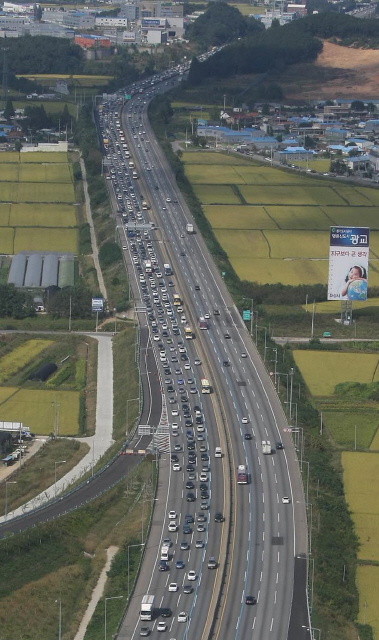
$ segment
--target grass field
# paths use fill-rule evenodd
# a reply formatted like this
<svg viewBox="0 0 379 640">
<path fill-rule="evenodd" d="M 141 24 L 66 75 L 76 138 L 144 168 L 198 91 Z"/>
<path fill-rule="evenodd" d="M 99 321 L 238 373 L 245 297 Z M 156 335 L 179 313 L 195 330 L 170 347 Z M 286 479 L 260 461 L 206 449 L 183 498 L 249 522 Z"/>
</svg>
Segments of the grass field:
<svg viewBox="0 0 379 640">
<path fill-rule="evenodd" d="M 60 113 L 67 107 L 68 112 L 74 119 L 76 116 L 77 107 L 75 103 L 64 100 L 60 101 L 47 101 L 40 100 L 36 101 L 24 100 L 13 100 L 13 105 L 15 109 L 24 109 L 28 106 L 36 106 L 40 107 L 43 106 L 47 114 L 51 114 Z"/>
<path fill-rule="evenodd" d="M 29 340 L 14 349 L 14 350 L 0 358 L 0 383 L 2 383 L 8 379 L 18 371 L 24 367 L 40 353 L 50 345 L 52 344 L 52 340 L 38 340 Z"/>
<path fill-rule="evenodd" d="M 37 229 L 17 227 L 15 231 L 14 250 L 10 252 L 15 254 L 21 251 L 37 251 L 48 250 L 53 251 L 78 253 L 78 235 L 76 229 L 38 228 Z"/>
<path fill-rule="evenodd" d="M 357 585 L 359 592 L 359 609 L 358 622 L 362 624 L 366 623 L 372 626 L 375 638 L 379 638 L 379 592 L 378 588 L 379 580 L 379 567 L 372 565 L 357 566 L 357 576 L 356 574 Z"/>
<path fill-rule="evenodd" d="M 69 164 L 65 163 L 60 164 L 58 163 L 50 164 L 46 163 L 34 164 L 9 164 L 1 163 L 0 182 L 33 182 L 38 183 L 42 182 L 51 183 L 71 183 L 72 181 Z"/>
<path fill-rule="evenodd" d="M 250 162 L 244 158 L 235 158 L 232 154 L 193 151 L 183 153 L 186 173 L 220 244 L 227 254 L 233 268 L 241 279 L 270 284 L 280 282 L 286 285 L 315 284 L 327 282 L 329 227 L 335 224 L 356 224 L 358 218 L 361 225 L 370 227 L 370 286 L 379 286 L 379 194 L 374 189 L 341 184 L 331 180 L 318 180 L 309 175 L 301 176 L 292 172 Z"/>
<path fill-rule="evenodd" d="M 241 203 L 241 199 L 236 194 L 231 186 L 225 185 L 194 185 L 194 191 L 201 203 L 208 204 L 237 204 Z"/>
<path fill-rule="evenodd" d="M 331 159 L 327 158 L 314 158 L 313 160 L 311 155 L 308 164 L 306 160 L 296 160 L 296 166 L 304 168 L 309 168 L 321 173 L 329 171 Z"/>
<path fill-rule="evenodd" d="M 19 183 L 17 190 L 17 197 L 16 202 L 47 202 L 68 203 L 72 203 L 76 201 L 74 190 L 72 183 L 68 184 L 36 183 Z"/>
<path fill-rule="evenodd" d="M 361 411 L 355 413 L 354 411 L 322 411 L 323 420 L 335 443 L 345 448 L 353 449 L 355 446 L 355 426 L 357 427 L 356 432 L 356 441 L 358 449 L 369 449 L 371 444 L 371 450 L 375 449 L 372 445 L 379 426 L 379 418 L 376 411 L 367 412 Z"/>
<path fill-rule="evenodd" d="M 362 560 L 379 562 L 379 455 L 375 453 L 343 452 L 341 458 L 346 499 L 350 509 L 360 541 L 360 548 L 358 552 L 358 558 Z"/>
<path fill-rule="evenodd" d="M 54 431 L 55 410 L 54 405 L 55 400 L 59 405 L 59 435 L 76 435 L 78 432 L 79 400 L 79 392 L 71 391 L 19 389 L 13 396 L 3 402 L 1 409 L 2 420 L 7 421 L 20 421 L 29 426 L 32 431 L 40 435 L 48 435 Z"/>
<path fill-rule="evenodd" d="M 90 87 L 103 86 L 113 79 L 113 76 L 105 75 L 87 75 L 53 74 L 21 74 L 16 76 L 17 78 L 23 77 L 35 81 L 43 86 L 49 87 L 54 80 L 67 80 L 68 86 L 75 86 Z M 28 104 L 35 104 L 34 102 L 30 103 Z M 62 101 L 62 109 L 64 104 Z"/>
<path fill-rule="evenodd" d="M 379 380 L 379 373 L 378 369 L 379 359 L 379 354 L 359 353 L 348 353 L 293 350 L 293 353 L 296 364 L 299 368 L 311 394 L 314 396 L 323 396 L 332 395 L 337 384 L 344 382 L 348 382 L 357 381 L 361 383 L 368 383 Z"/>
<path fill-rule="evenodd" d="M 326 301 L 316 303 L 315 312 L 318 314 L 336 314 L 340 313 L 341 309 L 341 301 Z M 367 308 L 379 306 L 379 298 L 370 298 L 366 301 L 354 301 L 354 311 Z M 311 309 L 310 304 L 308 306 L 308 313 Z M 306 305 L 302 305 L 302 309 L 306 309 Z"/>
<path fill-rule="evenodd" d="M 67 153 L 63 152 L 45 152 L 33 151 L 35 152 L 19 153 L 19 161 L 22 163 L 67 163 L 68 161 Z"/>
<path fill-rule="evenodd" d="M 13 255 L 14 235 L 14 228 L 4 227 L 6 228 L 0 228 L 0 254 Z"/>
</svg>

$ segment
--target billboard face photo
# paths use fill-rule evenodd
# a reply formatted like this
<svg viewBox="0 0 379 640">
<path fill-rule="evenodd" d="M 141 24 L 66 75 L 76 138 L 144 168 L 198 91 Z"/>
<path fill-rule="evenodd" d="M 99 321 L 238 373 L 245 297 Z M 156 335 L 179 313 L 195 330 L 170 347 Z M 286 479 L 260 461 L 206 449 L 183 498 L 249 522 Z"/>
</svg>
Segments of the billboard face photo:
<svg viewBox="0 0 379 640">
<path fill-rule="evenodd" d="M 363 301 L 367 299 L 368 266 L 369 254 L 369 228 L 363 227 L 339 227 L 335 226 L 330 228 L 329 268 L 328 287 L 328 300 L 352 300 Z"/>
</svg>

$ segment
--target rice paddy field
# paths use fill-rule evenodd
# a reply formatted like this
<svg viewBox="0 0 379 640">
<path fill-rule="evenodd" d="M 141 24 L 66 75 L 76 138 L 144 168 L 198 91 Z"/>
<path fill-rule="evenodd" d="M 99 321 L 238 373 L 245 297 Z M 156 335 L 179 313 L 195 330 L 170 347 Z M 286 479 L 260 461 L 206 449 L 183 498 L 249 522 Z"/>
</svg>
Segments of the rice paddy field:
<svg viewBox="0 0 379 640">
<path fill-rule="evenodd" d="M 323 283 L 327 281 L 329 227 L 335 224 L 342 225 L 358 224 L 370 227 L 370 285 L 379 287 L 379 191 L 366 187 L 356 187 L 325 179 L 317 179 L 308 175 L 303 176 L 269 166 L 263 166 L 244 158 L 225 153 L 187 151 L 183 153 L 186 173 L 220 244 L 226 252 L 232 266 L 241 279 L 255 281 L 262 284 L 279 282 L 290 285 Z"/>
<path fill-rule="evenodd" d="M 49 152 L 17 153 L 0 153 L 0 254 L 13 255 L 20 251 L 64 251 L 78 253 L 77 211 L 74 205 L 76 199 L 71 165 L 66 154 Z"/>
<path fill-rule="evenodd" d="M 379 580 L 379 567 L 374 565 L 362 565 L 357 568 L 356 580 L 359 593 L 359 611 L 358 620 L 361 625 L 366 623 L 372 626 L 375 638 L 379 638 L 379 592 L 378 588 Z"/>
<path fill-rule="evenodd" d="M 56 401 L 59 405 L 59 435 L 75 435 L 78 433 L 79 399 L 80 393 L 75 391 L 41 390 L 20 388 L 15 390 L 14 394 L 10 396 L 1 403 L 1 412 L 2 420 L 7 421 L 17 420 L 29 426 L 32 431 L 39 435 L 48 435 L 54 431 L 55 417 L 55 411 L 54 404 Z"/>
<path fill-rule="evenodd" d="M 103 86 L 109 83 L 113 78 L 113 76 L 105 75 L 84 75 L 52 74 L 23 74 L 15 76 L 19 78 L 21 77 L 29 79 L 36 82 L 41 85 L 47 87 L 51 86 L 51 83 L 57 80 L 66 80 L 69 86 L 84 87 L 93 88 L 91 87 Z"/>
</svg>

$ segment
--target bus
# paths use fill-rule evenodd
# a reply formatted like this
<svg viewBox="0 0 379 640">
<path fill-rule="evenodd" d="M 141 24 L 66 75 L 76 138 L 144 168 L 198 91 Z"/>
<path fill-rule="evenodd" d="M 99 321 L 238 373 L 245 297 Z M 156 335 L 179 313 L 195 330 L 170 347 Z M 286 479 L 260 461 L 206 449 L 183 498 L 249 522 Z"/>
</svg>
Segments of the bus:
<svg viewBox="0 0 379 640">
<path fill-rule="evenodd" d="M 208 322 L 204 317 L 200 317 L 199 320 L 199 326 L 200 330 L 207 330 L 208 328 Z"/>
<path fill-rule="evenodd" d="M 237 484 L 248 484 L 248 475 L 247 470 L 245 465 L 240 465 L 238 466 L 237 479 Z"/>
<path fill-rule="evenodd" d="M 207 393 L 208 395 L 211 391 L 210 384 L 208 380 L 208 379 L 203 378 L 202 380 L 201 378 L 201 389 L 203 394 Z"/>
<path fill-rule="evenodd" d="M 182 302 L 179 295 L 175 293 L 173 295 L 173 302 L 174 306 L 181 306 Z"/>
</svg>

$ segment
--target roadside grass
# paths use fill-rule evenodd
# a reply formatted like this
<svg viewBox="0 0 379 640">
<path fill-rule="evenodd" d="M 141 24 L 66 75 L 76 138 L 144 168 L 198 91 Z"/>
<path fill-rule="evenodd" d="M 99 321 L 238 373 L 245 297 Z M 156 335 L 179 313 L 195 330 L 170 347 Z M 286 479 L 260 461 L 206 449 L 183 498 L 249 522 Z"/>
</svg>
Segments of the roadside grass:
<svg viewBox="0 0 379 640">
<path fill-rule="evenodd" d="M 22 462 L 21 469 L 17 461 L 14 465 L 14 471 L 7 481 L 15 481 L 17 484 L 11 486 L 8 491 L 8 512 L 21 506 L 54 484 L 55 478 L 55 462 L 66 460 L 64 464 L 56 465 L 57 475 L 57 481 L 66 474 L 87 454 L 90 448 L 88 444 L 77 441 L 73 439 L 60 438 L 46 442 L 30 459 Z M 4 513 L 5 507 L 4 492 L 1 492 L 0 505 L 0 513 Z"/>
<path fill-rule="evenodd" d="M 349 406 L 344 402 L 344 407 L 339 411 L 327 411 L 327 404 L 322 406 L 322 416 L 324 424 L 330 433 L 336 445 L 345 449 L 349 449 L 353 450 L 355 447 L 355 433 L 357 449 L 369 449 L 373 450 L 373 443 L 379 426 L 378 407 L 369 411 L 365 411 L 364 406 L 361 411 L 356 411 L 356 407 L 353 404 Z"/>
<path fill-rule="evenodd" d="M 25 366 L 39 354 L 52 344 L 52 340 L 33 339 L 25 342 L 7 354 L 0 358 L 0 384 L 3 383 Z"/>
<path fill-rule="evenodd" d="M 379 512 L 378 508 L 379 500 L 379 455 L 375 453 L 351 452 L 342 452 L 341 460 L 343 468 L 344 489 L 347 502 L 350 508 L 360 542 L 358 557 L 359 561 L 372 561 L 379 562 Z"/>
<path fill-rule="evenodd" d="M 120 444 L 125 441 L 126 433 L 132 429 L 139 412 L 139 402 L 131 399 L 139 397 L 139 385 L 137 367 L 135 360 L 135 343 L 137 339 L 137 331 L 131 324 L 129 327 L 124 329 L 114 337 L 113 349 L 114 365 L 113 375 L 114 385 L 114 409 L 113 432 L 113 438 Z M 128 425 L 126 425 L 126 419 L 128 416 Z"/>
<path fill-rule="evenodd" d="M 317 302 L 315 306 L 315 314 L 339 314 L 341 310 L 341 301 L 326 301 L 324 302 Z M 379 306 L 379 297 L 372 297 L 374 298 L 369 298 L 365 301 L 354 301 L 354 313 L 358 310 L 373 307 Z M 304 309 L 307 307 L 303 304 L 302 307 Z M 308 311 L 310 310 L 310 306 L 308 304 Z"/>
<path fill-rule="evenodd" d="M 336 385 L 343 382 L 356 381 L 363 383 L 369 383 L 379 378 L 377 370 L 379 359 L 379 355 L 374 353 L 349 353 L 318 351 L 303 351 L 294 349 L 293 354 L 295 362 L 301 373 L 310 392 L 314 396 L 324 396 L 333 395 Z"/>
<path fill-rule="evenodd" d="M 371 625 L 374 631 L 374 636 L 375 638 L 379 637 L 379 592 L 378 588 L 379 580 L 379 567 L 372 565 L 362 565 L 357 567 L 357 584 L 359 592 L 359 612 L 358 619 L 361 625 Z"/>
<path fill-rule="evenodd" d="M 8 222 L 9 226 L 31 227 L 35 226 L 42 227 L 75 227 L 77 224 L 75 208 L 71 205 L 65 204 L 51 204 L 41 203 L 29 204 L 23 203 L 21 204 L 11 204 Z"/>
<path fill-rule="evenodd" d="M 55 417 L 55 402 L 59 407 L 59 435 L 77 435 L 79 428 L 79 392 L 73 391 L 26 389 L 21 388 L 11 397 L 4 401 L 1 407 L 2 420 L 7 421 L 14 421 L 17 415 L 17 420 L 30 427 L 31 431 L 41 435 L 47 435 L 54 433 Z"/>
<path fill-rule="evenodd" d="M 237 204 L 241 203 L 241 199 L 236 194 L 231 185 L 198 185 L 200 184 L 192 186 L 195 194 L 201 203 L 206 204 Z"/>
<path fill-rule="evenodd" d="M 108 576 L 104 595 L 98 605 L 86 639 L 104 638 L 104 597 L 123 594 L 123 600 L 116 600 L 107 609 L 107 625 L 110 637 L 114 635 L 126 604 L 127 584 L 127 546 L 140 542 L 141 530 L 141 502 L 145 501 L 144 521 L 143 526 L 146 533 L 150 516 L 149 504 L 154 494 L 152 479 L 153 466 L 150 460 L 146 460 L 133 470 L 129 477 L 86 506 L 60 518 L 10 538 L 0 541 L 0 593 L 2 605 L 0 613 L 0 625 L 4 639 L 21 637 L 36 640 L 56 637 L 58 626 L 59 601 L 62 606 L 62 638 L 73 638 L 83 615 L 106 559 L 105 549 L 112 545 L 119 547 Z M 138 547 L 130 550 L 130 583 L 132 586 L 138 567 Z"/>
<path fill-rule="evenodd" d="M 36 228 L 24 227 L 15 227 L 14 249 L 9 253 L 15 254 L 21 251 L 44 251 L 71 252 L 76 255 L 78 252 L 78 233 L 77 229 L 63 228 L 46 228 L 40 227 Z M 9 230 L 13 233 L 13 229 Z"/>
</svg>

